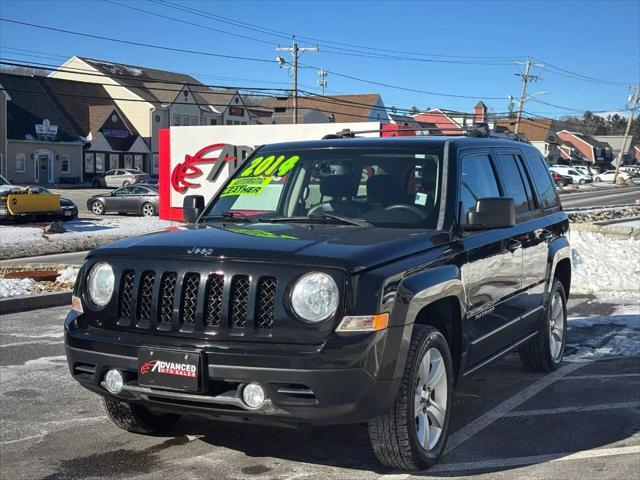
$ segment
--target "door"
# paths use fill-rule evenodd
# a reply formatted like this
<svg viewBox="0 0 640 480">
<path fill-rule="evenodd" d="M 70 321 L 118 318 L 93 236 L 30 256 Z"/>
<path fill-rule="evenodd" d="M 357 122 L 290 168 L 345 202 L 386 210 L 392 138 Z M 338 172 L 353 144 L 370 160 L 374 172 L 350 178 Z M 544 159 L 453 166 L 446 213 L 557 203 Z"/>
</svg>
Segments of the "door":
<svg viewBox="0 0 640 480">
<path fill-rule="evenodd" d="M 146 200 L 146 196 L 150 193 L 146 188 L 138 186 L 131 186 L 131 190 L 127 204 L 127 212 L 140 213 L 141 211 L 142 205 Z"/>
<path fill-rule="evenodd" d="M 107 206 L 108 210 L 118 212 L 124 212 L 128 211 L 128 206 L 132 192 L 132 187 L 122 187 L 112 192 L 111 196 L 106 197 Z"/>
<path fill-rule="evenodd" d="M 37 165 L 38 163 L 38 184 L 45 184 L 49 183 L 49 155 L 39 155 Z"/>
<path fill-rule="evenodd" d="M 468 305 L 466 339 L 469 345 L 468 358 L 468 366 L 477 365 L 490 358 L 514 342 L 517 334 L 517 324 L 523 310 L 523 301 L 520 292 L 522 285 L 522 249 L 519 239 L 513 236 L 510 228 L 479 231 L 474 231 L 466 235 L 463 240 L 464 247 L 467 252 L 467 264 L 462 267 L 462 276 L 467 295 Z M 502 194 L 498 181 L 495 162 L 488 151 L 473 151 L 462 156 L 459 163 L 460 177 L 459 189 L 463 212 L 461 222 L 466 223 L 468 214 L 474 207 L 477 199 L 485 197 L 498 197 Z"/>
</svg>

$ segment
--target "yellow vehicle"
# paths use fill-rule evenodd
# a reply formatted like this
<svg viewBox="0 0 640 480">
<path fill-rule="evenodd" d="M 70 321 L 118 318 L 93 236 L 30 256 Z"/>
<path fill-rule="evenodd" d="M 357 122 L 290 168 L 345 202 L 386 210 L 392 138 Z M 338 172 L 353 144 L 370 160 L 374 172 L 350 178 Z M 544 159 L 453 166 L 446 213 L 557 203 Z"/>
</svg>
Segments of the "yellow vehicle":
<svg viewBox="0 0 640 480">
<path fill-rule="evenodd" d="M 11 185 L 8 181 L 0 176 L 0 219 L 23 219 L 39 216 L 52 216 L 57 218 L 63 216 L 60 195 L 51 193 L 48 190 L 37 187 L 28 187 Z"/>
</svg>

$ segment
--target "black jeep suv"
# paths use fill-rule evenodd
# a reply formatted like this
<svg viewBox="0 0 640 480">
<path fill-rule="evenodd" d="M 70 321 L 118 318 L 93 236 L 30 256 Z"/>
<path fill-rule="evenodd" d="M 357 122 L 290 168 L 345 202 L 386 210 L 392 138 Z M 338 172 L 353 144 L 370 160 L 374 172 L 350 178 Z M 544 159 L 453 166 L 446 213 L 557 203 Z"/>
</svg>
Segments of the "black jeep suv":
<svg viewBox="0 0 640 480">
<path fill-rule="evenodd" d="M 395 468 L 420 469 L 436 462 L 446 443 L 455 383 L 508 352 L 517 348 L 525 368 L 536 371 L 553 371 L 563 359 L 566 327 L 566 301 L 571 282 L 567 216 L 563 213 L 551 177 L 539 152 L 526 143 L 493 138 L 423 136 L 419 137 L 334 139 L 268 145 L 257 149 L 222 187 L 206 208 L 201 196 L 186 196 L 184 214 L 191 224 L 174 230 L 122 240 L 97 249 L 89 255 L 79 275 L 65 329 L 66 354 L 72 375 L 85 387 L 103 396 L 108 415 L 120 428 L 141 434 L 168 430 L 181 414 L 192 413 L 221 419 L 279 424 L 367 422 L 373 450 L 382 463 Z"/>
</svg>

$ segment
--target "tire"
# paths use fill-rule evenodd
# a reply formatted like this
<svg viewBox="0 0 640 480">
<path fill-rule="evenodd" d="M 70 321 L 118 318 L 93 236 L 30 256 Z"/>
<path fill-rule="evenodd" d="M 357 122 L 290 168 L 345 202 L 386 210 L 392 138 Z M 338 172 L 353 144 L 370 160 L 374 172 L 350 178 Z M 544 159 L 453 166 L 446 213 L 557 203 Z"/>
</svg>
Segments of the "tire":
<svg viewBox="0 0 640 480">
<path fill-rule="evenodd" d="M 453 391 L 453 372 L 451 356 L 446 339 L 438 330 L 430 326 L 415 325 L 409 349 L 404 373 L 394 405 L 386 414 L 368 421 L 369 436 L 374 453 L 382 464 L 391 468 L 412 470 L 423 469 L 435 464 L 443 453 L 448 433 Z M 418 438 L 420 426 L 425 421 L 434 428 L 427 448 L 423 447 Z M 419 386 L 426 380 L 420 374 L 424 360 L 430 365 L 427 371 L 438 377 L 440 381 L 435 381 L 427 388 Z M 441 409 L 433 408 L 434 403 L 445 407 L 444 418 L 439 414 L 440 418 L 437 422 L 433 412 L 441 412 Z M 416 406 L 422 406 L 424 414 L 416 415 Z M 438 424 L 440 431 L 438 432 L 434 424 Z M 430 360 L 425 359 L 428 352 Z M 430 386 L 437 386 L 432 391 Z"/>
<path fill-rule="evenodd" d="M 91 211 L 96 215 L 103 215 L 105 212 L 105 207 L 103 203 L 99 200 L 95 200 L 91 205 Z"/>
<path fill-rule="evenodd" d="M 595 182 L 601 182 L 601 178 L 600 177 L 596 177 L 595 180 Z"/>
<path fill-rule="evenodd" d="M 562 187 L 566 186 L 566 182 L 562 180 L 558 180 L 556 183 L 557 188 L 558 187 Z"/>
<path fill-rule="evenodd" d="M 125 186 L 130 186 L 131 184 L 132 183 L 127 180 L 126 180 L 125 181 L 124 180 L 122 184 L 123 188 Z"/>
<path fill-rule="evenodd" d="M 525 368 L 534 372 L 550 372 L 556 370 L 561 363 L 566 342 L 567 317 L 566 308 L 566 295 L 562 284 L 558 279 L 554 278 L 548 304 L 544 314 L 541 318 L 537 336 L 529 342 L 519 347 L 519 356 Z"/>
<path fill-rule="evenodd" d="M 587 182 L 583 179 L 580 179 L 579 182 L 580 185 L 583 185 Z"/>
<path fill-rule="evenodd" d="M 110 420 L 118 427 L 129 432 L 143 434 L 151 434 L 164 433 L 169 431 L 181 417 L 179 414 L 157 414 L 142 406 L 125 402 L 111 397 L 103 397 L 103 404 L 106 412 Z"/>
<path fill-rule="evenodd" d="M 141 210 L 142 215 L 146 217 L 156 216 L 156 209 L 155 207 L 152 203 L 148 202 L 144 204 L 143 203 Z"/>
</svg>

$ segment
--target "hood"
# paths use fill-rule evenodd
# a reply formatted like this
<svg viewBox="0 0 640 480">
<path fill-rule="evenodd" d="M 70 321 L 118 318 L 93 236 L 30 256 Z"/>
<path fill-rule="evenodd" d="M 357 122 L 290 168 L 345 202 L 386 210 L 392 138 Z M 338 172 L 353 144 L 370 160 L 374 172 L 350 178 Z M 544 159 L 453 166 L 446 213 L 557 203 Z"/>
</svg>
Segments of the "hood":
<svg viewBox="0 0 640 480">
<path fill-rule="evenodd" d="M 156 233 L 121 240 L 94 250 L 94 254 L 102 256 L 144 256 L 180 258 L 210 258 L 219 260 L 250 261 L 328 266 L 338 267 L 352 272 L 373 267 L 403 257 L 415 254 L 449 241 L 449 235 L 442 231 L 333 225 L 265 223 L 246 224 L 238 223 L 183 226 Z"/>
</svg>

